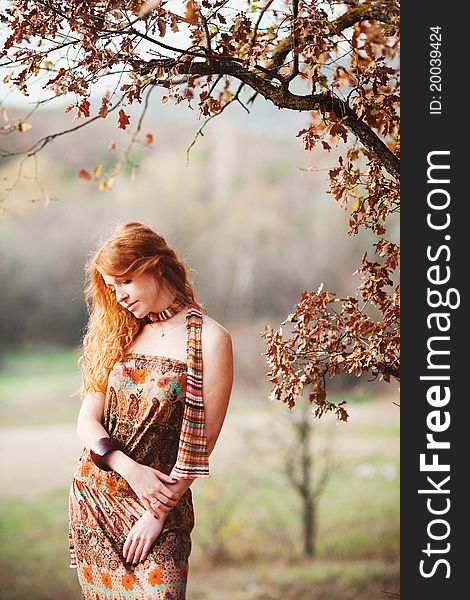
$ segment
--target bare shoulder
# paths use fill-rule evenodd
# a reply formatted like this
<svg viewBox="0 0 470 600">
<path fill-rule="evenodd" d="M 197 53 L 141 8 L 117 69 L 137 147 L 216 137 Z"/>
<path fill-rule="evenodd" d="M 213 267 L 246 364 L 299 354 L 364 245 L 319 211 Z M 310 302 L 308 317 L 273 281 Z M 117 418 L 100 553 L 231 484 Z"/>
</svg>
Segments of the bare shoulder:
<svg viewBox="0 0 470 600">
<path fill-rule="evenodd" d="M 227 351 L 231 350 L 232 344 L 232 340 L 229 331 L 216 321 L 207 315 L 203 315 L 203 322 L 202 333 L 203 349 L 205 345 L 208 350 Z"/>
</svg>

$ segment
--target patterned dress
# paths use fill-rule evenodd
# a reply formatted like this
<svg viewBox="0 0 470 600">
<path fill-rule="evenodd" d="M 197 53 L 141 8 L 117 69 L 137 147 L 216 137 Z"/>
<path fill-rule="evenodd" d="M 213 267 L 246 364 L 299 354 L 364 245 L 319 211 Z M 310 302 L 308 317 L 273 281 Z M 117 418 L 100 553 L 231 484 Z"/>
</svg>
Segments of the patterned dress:
<svg viewBox="0 0 470 600">
<path fill-rule="evenodd" d="M 164 527 L 144 562 L 134 566 L 126 564 L 123 555 L 123 546 L 130 528 L 145 513 L 145 508 L 129 485 L 118 473 L 102 471 L 90 459 L 89 451 L 84 448 L 72 481 L 69 499 L 71 567 L 76 568 L 84 600 L 98 600 L 110 598 L 125 599 L 184 600 L 191 543 L 190 534 L 194 524 L 191 490 L 187 490 L 167 517 Z M 176 461 L 185 400 L 187 371 L 186 363 L 173 359 L 133 353 L 126 356 L 123 362 L 116 363 L 110 374 L 104 408 L 103 424 L 108 433 L 122 444 L 125 453 L 136 461 L 169 474 Z"/>
</svg>

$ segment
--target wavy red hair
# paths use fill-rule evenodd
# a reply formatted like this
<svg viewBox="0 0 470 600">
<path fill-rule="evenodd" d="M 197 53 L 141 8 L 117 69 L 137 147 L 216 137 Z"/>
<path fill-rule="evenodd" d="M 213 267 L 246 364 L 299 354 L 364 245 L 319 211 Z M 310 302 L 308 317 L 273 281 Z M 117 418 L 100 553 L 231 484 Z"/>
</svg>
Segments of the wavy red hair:
<svg viewBox="0 0 470 600">
<path fill-rule="evenodd" d="M 102 273 L 118 279 L 127 279 L 149 272 L 153 273 L 159 285 L 165 284 L 173 290 L 177 299 L 184 304 L 193 304 L 204 310 L 189 279 L 190 269 L 186 264 L 167 243 L 163 237 L 146 225 L 139 222 L 128 222 L 118 227 L 110 238 L 102 244 L 86 265 L 86 274 L 85 297 L 89 314 L 87 326 L 83 340 L 83 349 L 81 360 L 83 375 L 82 395 L 94 391 L 105 392 L 109 373 L 115 362 L 123 360 L 124 355 L 144 326 L 145 320 L 137 318 L 117 302 L 114 293 L 104 284 Z"/>
</svg>

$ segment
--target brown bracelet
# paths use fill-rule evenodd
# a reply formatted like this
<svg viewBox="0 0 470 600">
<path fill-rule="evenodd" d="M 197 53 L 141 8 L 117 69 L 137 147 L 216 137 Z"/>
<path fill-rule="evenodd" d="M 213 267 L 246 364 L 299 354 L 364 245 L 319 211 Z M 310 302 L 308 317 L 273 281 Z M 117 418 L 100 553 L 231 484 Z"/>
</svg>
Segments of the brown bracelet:
<svg viewBox="0 0 470 600">
<path fill-rule="evenodd" d="M 100 439 L 96 441 L 90 449 L 90 456 L 95 465 L 101 469 L 105 471 L 111 471 L 112 469 L 106 465 L 105 460 L 105 456 L 112 451 L 117 450 L 122 450 L 121 445 L 114 439 L 109 437 L 105 437 Z"/>
</svg>

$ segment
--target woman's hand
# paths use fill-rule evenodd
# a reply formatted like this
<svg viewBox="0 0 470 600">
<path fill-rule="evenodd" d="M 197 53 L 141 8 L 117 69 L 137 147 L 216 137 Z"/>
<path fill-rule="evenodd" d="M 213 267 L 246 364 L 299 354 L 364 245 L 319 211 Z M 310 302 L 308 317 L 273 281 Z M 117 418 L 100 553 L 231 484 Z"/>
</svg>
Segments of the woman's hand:
<svg viewBox="0 0 470 600">
<path fill-rule="evenodd" d="M 157 518 L 150 512 L 146 511 L 142 517 L 134 524 L 129 533 L 123 547 L 123 556 L 127 563 L 137 564 L 145 560 L 153 544 L 160 534 L 163 528 L 166 516 L 161 516 Z"/>
<path fill-rule="evenodd" d="M 176 504 L 180 496 L 180 494 L 169 487 L 176 482 L 176 478 L 166 475 L 166 474 L 151 467 L 134 462 L 132 468 L 128 469 L 125 478 L 137 495 L 147 510 L 157 516 L 161 516 L 163 513 L 167 514 Z"/>
</svg>

